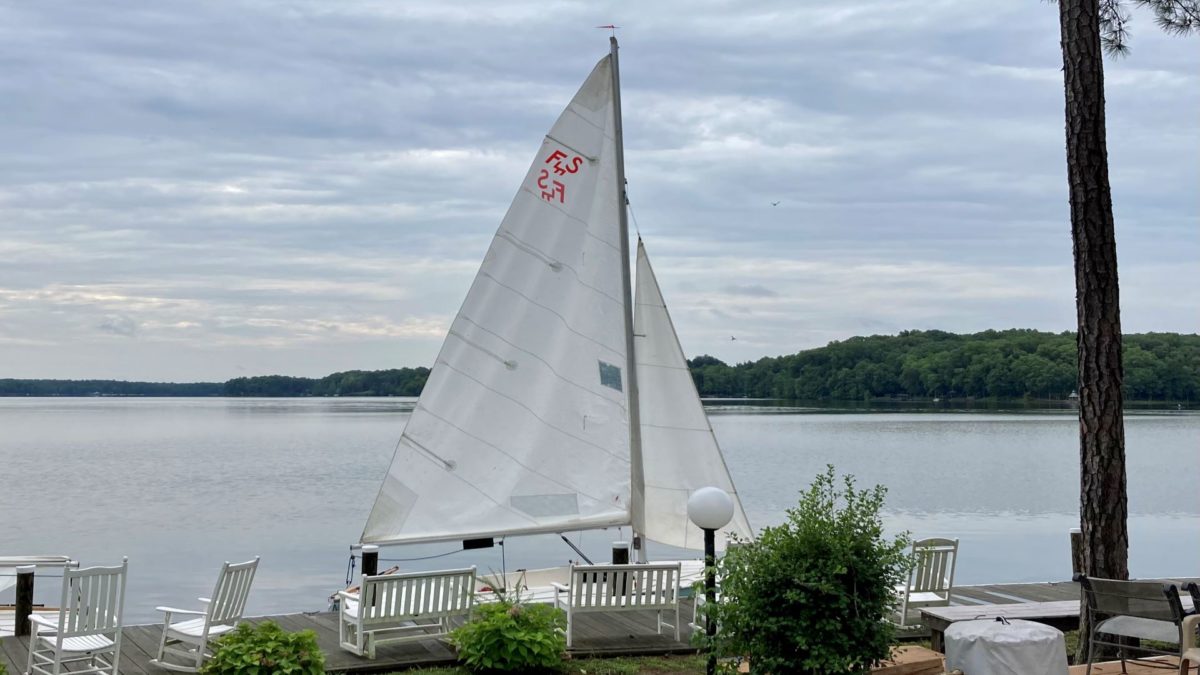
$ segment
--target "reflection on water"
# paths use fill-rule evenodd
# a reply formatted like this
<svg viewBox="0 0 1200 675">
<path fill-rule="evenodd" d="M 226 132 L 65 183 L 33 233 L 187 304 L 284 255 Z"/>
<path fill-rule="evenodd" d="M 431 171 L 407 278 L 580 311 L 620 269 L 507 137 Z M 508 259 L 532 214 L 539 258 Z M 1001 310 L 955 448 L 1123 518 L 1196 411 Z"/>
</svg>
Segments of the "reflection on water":
<svg viewBox="0 0 1200 675">
<path fill-rule="evenodd" d="M 10 399 L 0 400 L 0 554 L 67 553 L 93 565 L 130 557 L 129 620 L 154 621 L 154 605 L 183 603 L 210 592 L 220 561 L 264 556 L 249 608 L 254 613 L 316 609 L 344 579 L 349 545 L 356 541 L 414 399 Z M 964 584 L 1062 579 L 1069 577 L 1067 530 L 1076 525 L 1078 478 L 1077 422 L 1072 411 L 869 412 L 808 407 L 734 406 L 722 401 L 710 417 L 754 526 L 778 524 L 801 490 L 829 463 L 858 477 L 860 485 L 884 484 L 889 488 L 887 525 L 894 531 L 959 537 L 963 542 L 957 576 Z M 1163 477 L 1178 469 L 1194 475 L 1200 415 L 1176 412 L 1129 415 L 1127 422 L 1132 573 L 1137 576 L 1193 575 L 1200 566 L 1200 547 L 1178 543 L 1200 541 L 1200 503 L 1187 479 L 1164 490 Z M 554 536 L 511 538 L 505 547 L 400 563 L 408 570 L 477 564 L 481 571 L 560 565 L 576 555 Z M 610 542 L 627 537 L 629 532 L 604 531 L 569 535 L 595 560 L 605 560 Z M 430 556 L 455 550 L 453 543 L 384 549 L 384 560 Z M 45 579 L 38 593 L 54 592 L 56 580 Z M 667 557 L 680 553 L 654 546 L 652 556 Z"/>
</svg>

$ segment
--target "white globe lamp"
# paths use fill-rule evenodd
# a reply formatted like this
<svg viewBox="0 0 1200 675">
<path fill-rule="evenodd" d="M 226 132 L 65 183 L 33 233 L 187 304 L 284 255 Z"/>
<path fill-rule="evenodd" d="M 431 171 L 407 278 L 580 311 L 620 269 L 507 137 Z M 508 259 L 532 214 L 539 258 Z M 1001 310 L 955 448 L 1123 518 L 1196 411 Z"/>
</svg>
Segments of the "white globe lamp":
<svg viewBox="0 0 1200 675">
<path fill-rule="evenodd" d="M 728 524 L 733 517 L 734 509 L 733 500 L 727 492 L 717 487 L 710 487 L 699 488 L 688 499 L 687 510 L 689 519 L 700 528 L 706 530 L 717 530 Z"/>
<path fill-rule="evenodd" d="M 727 492 L 717 487 L 709 487 L 698 488 L 688 499 L 687 510 L 689 519 L 704 531 L 705 565 L 705 589 L 707 603 L 715 603 L 715 532 L 729 523 L 734 513 L 734 501 Z M 716 667 L 716 655 L 710 652 L 707 664 L 707 675 L 714 675 Z M 710 637 L 715 635 L 716 627 L 713 619 L 710 615 L 706 622 L 706 632 Z"/>
</svg>

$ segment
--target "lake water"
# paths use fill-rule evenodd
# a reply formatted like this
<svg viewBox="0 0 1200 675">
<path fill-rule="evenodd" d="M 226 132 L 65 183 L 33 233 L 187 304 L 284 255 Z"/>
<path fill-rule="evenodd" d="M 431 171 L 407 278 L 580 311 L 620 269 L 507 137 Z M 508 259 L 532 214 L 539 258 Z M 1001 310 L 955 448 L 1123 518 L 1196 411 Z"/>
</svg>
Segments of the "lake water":
<svg viewBox="0 0 1200 675">
<path fill-rule="evenodd" d="M 154 605 L 191 606 L 188 600 L 209 594 L 220 562 L 263 557 L 247 611 L 257 614 L 319 609 L 344 580 L 350 546 L 358 537 L 413 401 L 401 399 L 0 399 L 0 554 L 68 554 L 88 564 L 110 564 L 130 556 L 127 616 L 130 622 L 155 621 Z M 963 584 L 1059 580 L 1070 577 L 1068 530 L 1078 524 L 1078 426 L 1073 412 L 839 412 L 717 406 L 709 413 L 753 526 L 778 524 L 801 490 L 830 462 L 868 486 L 878 483 L 888 486 L 886 523 L 892 531 L 911 530 L 915 536 L 951 536 L 962 540 L 956 580 Z M 1133 576 L 1196 576 L 1200 567 L 1200 503 L 1195 490 L 1200 457 L 1200 414 L 1171 412 L 1129 414 L 1126 421 L 1131 544 L 1130 565 Z M 478 565 L 481 571 L 561 565 L 576 555 L 554 537 L 510 538 L 502 561 L 500 548 L 401 563 L 407 569 Z M 610 531 L 570 535 L 595 561 L 605 560 L 610 542 L 629 534 Z M 451 551 L 453 543 L 383 549 L 383 558 L 414 558 Z M 57 602 L 58 579 L 40 580 L 38 600 Z M 653 558 L 679 554 L 652 547 Z"/>
</svg>

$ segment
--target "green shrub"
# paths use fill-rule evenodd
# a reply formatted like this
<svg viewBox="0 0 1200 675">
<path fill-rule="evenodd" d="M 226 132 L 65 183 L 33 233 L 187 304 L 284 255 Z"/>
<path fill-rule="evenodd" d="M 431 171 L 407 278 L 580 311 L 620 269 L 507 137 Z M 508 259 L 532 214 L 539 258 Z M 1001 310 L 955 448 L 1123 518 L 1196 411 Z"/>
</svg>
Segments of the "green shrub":
<svg viewBox="0 0 1200 675">
<path fill-rule="evenodd" d="M 752 672 L 782 674 L 837 674 L 866 672 L 873 663 L 889 656 L 893 627 L 886 619 L 895 606 L 894 587 L 905 582 L 911 562 L 907 553 L 910 542 L 907 533 L 886 541 L 879 513 L 887 490 L 880 485 L 871 490 L 855 490 L 853 476 L 845 476 L 841 490 L 837 485 L 833 466 L 817 477 L 781 526 L 765 528 L 758 540 L 731 547 L 718 565 L 721 587 L 721 601 L 709 610 L 721 627 L 713 645 L 719 655 L 749 656 Z"/>
<path fill-rule="evenodd" d="M 325 659 L 317 644 L 316 634 L 310 630 L 293 633 L 286 632 L 276 623 L 268 621 L 255 626 L 243 622 L 233 631 L 215 641 L 213 657 L 202 667 L 201 673 L 208 675 L 269 675 L 282 674 L 309 675 L 323 675 Z"/>
<path fill-rule="evenodd" d="M 0 663 L 0 675 L 7 675 L 7 670 L 6 666 L 2 663 Z"/>
<path fill-rule="evenodd" d="M 565 651 L 565 618 L 561 611 L 549 605 L 502 601 L 476 605 L 474 619 L 452 632 L 452 641 L 458 649 L 460 660 L 474 672 L 532 672 L 554 670 L 560 665 Z"/>
</svg>

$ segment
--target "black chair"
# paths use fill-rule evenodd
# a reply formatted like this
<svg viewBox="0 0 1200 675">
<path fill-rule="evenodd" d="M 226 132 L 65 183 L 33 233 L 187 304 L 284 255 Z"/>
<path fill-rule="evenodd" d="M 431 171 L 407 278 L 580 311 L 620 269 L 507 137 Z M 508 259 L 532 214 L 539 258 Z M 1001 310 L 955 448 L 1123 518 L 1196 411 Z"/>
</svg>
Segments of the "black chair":
<svg viewBox="0 0 1200 675">
<path fill-rule="evenodd" d="M 1188 613 L 1183 610 L 1177 585 L 1153 581 L 1127 581 L 1093 578 L 1081 574 L 1074 577 L 1081 585 L 1086 603 L 1088 624 L 1091 628 L 1086 673 L 1090 675 L 1096 645 L 1117 647 L 1122 665 L 1122 673 L 1126 672 L 1126 649 L 1135 649 L 1154 654 L 1181 656 L 1183 642 L 1181 624 Z M 1127 643 L 1130 639 L 1149 640 L 1180 645 L 1174 652 L 1145 646 L 1133 647 Z M 1200 597 L 1200 589 L 1193 583 L 1187 587 L 1193 598 Z M 1101 640 L 1101 635 L 1110 636 Z"/>
</svg>

